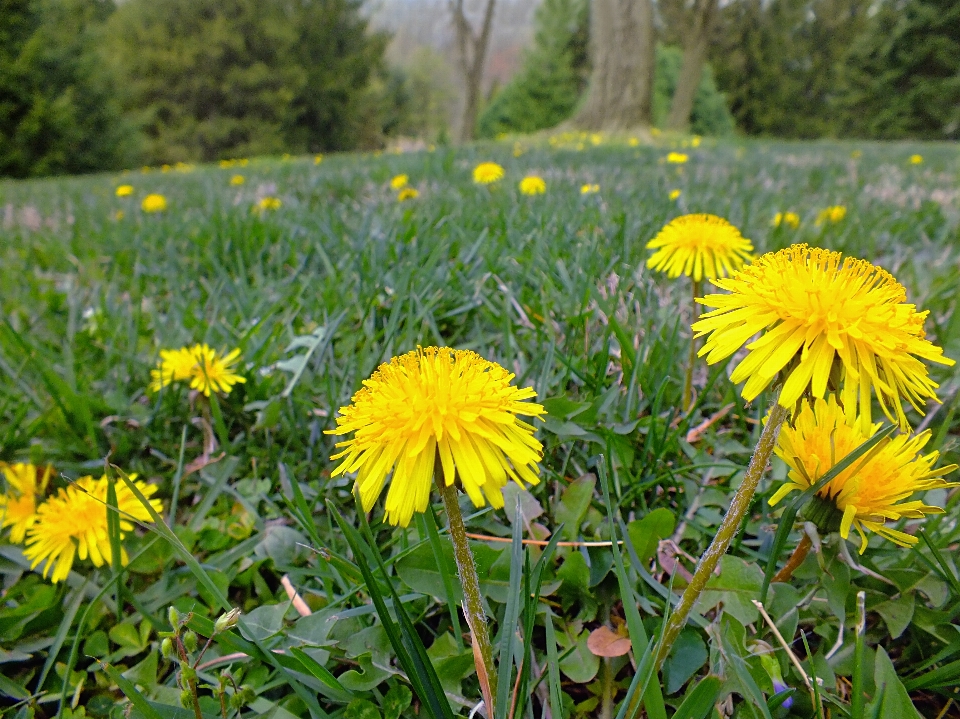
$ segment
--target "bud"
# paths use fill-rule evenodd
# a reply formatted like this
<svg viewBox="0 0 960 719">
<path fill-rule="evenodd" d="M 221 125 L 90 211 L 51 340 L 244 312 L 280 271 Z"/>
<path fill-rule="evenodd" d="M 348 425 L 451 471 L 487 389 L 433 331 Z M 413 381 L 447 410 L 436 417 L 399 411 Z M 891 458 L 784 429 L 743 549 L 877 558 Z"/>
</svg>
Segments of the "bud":
<svg viewBox="0 0 960 719">
<path fill-rule="evenodd" d="M 256 700 L 257 696 L 256 692 L 251 685 L 245 684 L 240 687 L 240 695 L 244 704 L 249 704 Z"/>
<path fill-rule="evenodd" d="M 172 641 L 169 637 L 163 639 L 160 647 L 162 656 L 167 659 L 171 659 L 174 654 L 174 650 Z"/>
<path fill-rule="evenodd" d="M 230 611 L 223 614 L 215 621 L 215 633 L 220 633 L 229 630 L 237 624 L 241 611 L 239 608 L 232 608 Z"/>
<path fill-rule="evenodd" d="M 188 630 L 184 634 L 182 639 L 184 646 L 188 652 L 194 652 L 197 648 L 198 639 L 195 632 Z"/>
<path fill-rule="evenodd" d="M 196 680 L 197 673 L 191 666 L 181 665 L 181 679 L 184 681 L 192 681 Z"/>
<path fill-rule="evenodd" d="M 180 616 L 178 611 L 171 605 L 168 610 L 168 621 L 172 627 L 176 630 L 178 629 L 180 621 Z"/>
<path fill-rule="evenodd" d="M 183 690 L 180 694 L 180 700 L 181 706 L 188 709 L 193 707 L 193 700 L 192 693 L 188 690 Z"/>
</svg>

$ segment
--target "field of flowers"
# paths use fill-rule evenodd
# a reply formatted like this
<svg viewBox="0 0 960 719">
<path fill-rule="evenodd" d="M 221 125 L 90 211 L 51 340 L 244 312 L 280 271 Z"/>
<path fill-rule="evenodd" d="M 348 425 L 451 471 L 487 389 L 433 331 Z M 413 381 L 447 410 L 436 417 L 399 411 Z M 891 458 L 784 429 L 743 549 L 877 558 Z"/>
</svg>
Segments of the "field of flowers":
<svg viewBox="0 0 960 719">
<path fill-rule="evenodd" d="M 960 471 L 960 368 L 960 255 L 960 156 L 954 146 L 677 140 L 570 136 L 385 154 L 245 160 L 0 185 L 0 714 L 13 717 L 448 719 L 477 714 L 492 718 L 960 717 Z M 682 253 L 693 241 L 715 248 L 699 261 Z M 872 263 L 847 263 L 798 242 Z M 754 260 L 732 279 L 708 281 Z"/>
</svg>

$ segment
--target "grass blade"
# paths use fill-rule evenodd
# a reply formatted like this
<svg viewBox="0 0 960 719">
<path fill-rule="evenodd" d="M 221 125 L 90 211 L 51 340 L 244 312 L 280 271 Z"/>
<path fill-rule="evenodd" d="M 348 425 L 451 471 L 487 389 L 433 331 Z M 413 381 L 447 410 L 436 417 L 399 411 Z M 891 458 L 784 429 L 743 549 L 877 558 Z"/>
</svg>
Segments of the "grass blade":
<svg viewBox="0 0 960 719">
<path fill-rule="evenodd" d="M 523 524 L 519 498 L 515 510 L 511 548 L 509 591 L 500 633 L 501 637 L 497 678 L 498 682 L 496 704 L 495 719 L 506 719 L 510 701 L 510 692 L 513 685 L 512 679 L 514 658 L 514 646 L 519 616 L 521 595 L 521 583 L 523 576 L 523 561 L 524 551 L 522 541 L 522 528 Z"/>
<path fill-rule="evenodd" d="M 694 689 L 686 697 L 671 719 L 703 719 L 713 707 L 719 695 L 723 682 L 719 677 L 711 675 L 696 682 Z"/>
</svg>

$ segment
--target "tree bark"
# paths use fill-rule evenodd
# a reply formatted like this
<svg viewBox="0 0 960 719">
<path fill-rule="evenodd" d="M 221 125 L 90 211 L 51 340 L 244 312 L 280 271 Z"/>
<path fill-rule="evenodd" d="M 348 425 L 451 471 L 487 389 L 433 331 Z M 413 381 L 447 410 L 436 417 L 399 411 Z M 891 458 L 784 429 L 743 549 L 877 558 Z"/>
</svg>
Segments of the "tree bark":
<svg viewBox="0 0 960 719">
<path fill-rule="evenodd" d="M 671 103 L 671 107 L 666 124 L 668 129 L 678 131 L 686 131 L 689 126 L 695 98 L 708 52 L 711 33 L 718 9 L 718 0 L 696 0 L 693 10 L 688 32 L 684 36 L 683 56 L 680 73 Z"/>
<path fill-rule="evenodd" d="M 591 130 L 620 130 L 651 125 L 655 51 L 655 33 L 652 0 L 591 0 L 590 50 L 592 69 L 586 99 L 574 119 L 574 125 Z"/>
<path fill-rule="evenodd" d="M 450 7 L 455 28 L 460 68 L 464 83 L 464 104 L 457 135 L 460 142 L 468 142 L 474 138 L 484 65 L 489 45 L 495 5 L 495 0 L 487 0 L 482 23 L 479 34 L 475 33 L 464 12 L 464 0 L 449 0 Z"/>
</svg>

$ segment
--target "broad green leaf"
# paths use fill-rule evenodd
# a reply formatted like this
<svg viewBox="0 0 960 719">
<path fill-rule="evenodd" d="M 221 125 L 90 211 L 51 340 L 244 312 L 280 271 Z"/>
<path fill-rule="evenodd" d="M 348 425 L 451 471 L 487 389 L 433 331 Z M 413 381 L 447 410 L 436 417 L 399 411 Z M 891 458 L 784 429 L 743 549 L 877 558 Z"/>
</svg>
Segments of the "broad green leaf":
<svg viewBox="0 0 960 719">
<path fill-rule="evenodd" d="M 596 477 L 592 474 L 587 474 L 570 483 L 562 492 L 559 504 L 555 505 L 554 518 L 557 524 L 564 524 L 563 534 L 565 539 L 576 540 L 593 497 L 596 484 Z"/>
<path fill-rule="evenodd" d="M 722 602 L 724 612 L 733 616 L 743 625 L 756 622 L 760 615 L 752 600 L 758 599 L 763 581 L 763 572 L 756 563 L 752 563 L 731 555 L 726 555 L 720 559 L 720 577 L 714 576 L 707 582 L 705 590 L 701 595 L 697 607 L 702 613 Z"/>
<path fill-rule="evenodd" d="M 675 528 L 676 520 L 674 513 L 665 508 L 658 508 L 653 510 L 640 519 L 630 522 L 627 526 L 628 534 L 639 559 L 644 564 L 648 563 L 655 554 L 660 541 L 671 536 Z"/>
<path fill-rule="evenodd" d="M 560 661 L 560 670 L 571 680 L 576 683 L 584 684 L 593 680 L 597 674 L 599 667 L 600 659 L 590 651 L 587 644 L 590 630 L 586 629 L 579 629 L 581 625 L 576 622 L 557 634 L 558 641 L 563 648 L 565 656 Z M 572 648 L 572 652 L 566 653 Z"/>
<path fill-rule="evenodd" d="M 879 719 L 921 719 L 921 715 L 914 706 L 906 689 L 898 676 L 894 667 L 886 652 L 882 647 L 877 647 L 874 668 L 874 677 L 876 688 L 876 696 L 865 708 L 865 715 Z"/>
<path fill-rule="evenodd" d="M 244 623 L 239 626 L 242 637 L 252 641 L 261 641 L 278 633 L 283 626 L 283 618 L 289 608 L 289 601 L 278 604 L 264 605 L 256 608 L 244 616 Z"/>
<path fill-rule="evenodd" d="M 672 694 L 679 690 L 706 662 L 708 658 L 708 652 L 699 632 L 687 629 L 681 632 L 671 649 L 670 653 L 664 663 L 663 670 L 667 694 Z"/>
<path fill-rule="evenodd" d="M 873 610 L 880 614 L 887 626 L 891 639 L 897 639 L 910 624 L 913 618 L 915 606 L 915 593 L 911 591 L 895 599 L 886 601 L 873 607 Z"/>
</svg>

